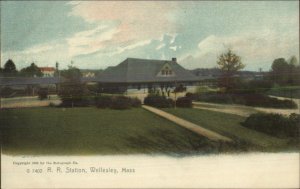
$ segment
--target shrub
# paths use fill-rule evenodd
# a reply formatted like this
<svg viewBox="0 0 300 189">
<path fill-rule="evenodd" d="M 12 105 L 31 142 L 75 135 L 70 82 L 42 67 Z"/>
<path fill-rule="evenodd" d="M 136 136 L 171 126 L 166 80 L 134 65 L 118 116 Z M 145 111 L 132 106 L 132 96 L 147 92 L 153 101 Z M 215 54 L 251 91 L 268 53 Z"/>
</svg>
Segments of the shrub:
<svg viewBox="0 0 300 189">
<path fill-rule="evenodd" d="M 103 95 L 95 97 L 96 106 L 99 108 L 110 108 L 110 107 L 112 103 L 112 97 L 110 96 L 106 96 Z"/>
<path fill-rule="evenodd" d="M 134 107 L 141 107 L 141 101 L 137 98 L 130 98 L 131 100 L 131 106 Z"/>
<path fill-rule="evenodd" d="M 38 96 L 40 100 L 44 100 L 48 98 L 48 89 L 46 88 L 40 88 L 38 91 Z"/>
<path fill-rule="evenodd" d="M 66 107 L 70 107 L 76 106 L 78 107 L 83 106 L 87 106 L 89 105 L 84 103 L 88 101 L 85 101 L 84 99 L 86 94 L 85 89 L 85 85 L 84 85 L 77 83 L 62 83 L 60 86 L 59 96 L 61 100 L 62 101 L 61 106 Z"/>
<path fill-rule="evenodd" d="M 190 98 L 192 100 L 198 100 L 199 96 L 198 94 L 189 92 L 187 93 L 186 93 L 185 97 Z"/>
<path fill-rule="evenodd" d="M 113 109 L 118 109 L 120 110 L 127 109 L 131 108 L 132 104 L 131 102 L 131 98 L 124 96 L 116 96 L 112 98 L 112 102 L 110 107 Z"/>
<path fill-rule="evenodd" d="M 192 100 L 190 98 L 186 97 L 181 97 L 177 99 L 176 102 L 176 106 L 178 107 L 191 108 L 192 106 Z"/>
<path fill-rule="evenodd" d="M 273 108 L 286 108 L 293 109 L 297 108 L 297 104 L 294 102 L 290 100 L 282 100 L 275 98 L 270 97 L 266 95 L 256 93 L 248 94 L 225 93 L 217 92 L 218 93 L 213 92 L 209 93 L 201 94 L 197 97 L 197 100 L 206 102 L 219 103 L 232 103 L 245 105 L 250 106 L 266 107 Z"/>
<path fill-rule="evenodd" d="M 101 93 L 116 94 L 121 94 L 125 93 L 127 89 L 126 86 L 121 86 L 117 84 L 107 84 L 99 83 L 97 87 L 96 87 L 97 92 Z"/>
<path fill-rule="evenodd" d="M 80 96 L 69 96 L 71 97 L 67 97 L 61 98 L 62 102 L 60 105 L 60 106 L 65 107 L 80 107 L 83 105 L 82 101 L 82 97 Z"/>
<path fill-rule="evenodd" d="M 172 99 L 168 99 L 164 96 L 154 95 L 148 95 L 144 100 L 144 104 L 147 105 L 159 108 L 169 108 L 174 106 L 174 101 Z"/>
<path fill-rule="evenodd" d="M 0 93 L 1 97 L 7 98 L 12 96 L 14 94 L 14 90 L 12 88 L 8 87 L 4 87 L 0 89 Z"/>
<path fill-rule="evenodd" d="M 171 98 L 167 98 L 167 101 L 169 105 L 169 107 L 174 107 L 175 105 L 175 101 L 172 99 Z"/>
<path fill-rule="evenodd" d="M 253 94 L 262 93 L 267 91 L 271 89 L 272 85 L 272 82 L 268 80 L 252 80 L 245 82 L 246 81 L 242 81 L 238 82 L 236 88 L 231 90 L 233 93 L 242 94 Z"/>
<path fill-rule="evenodd" d="M 98 88 L 97 84 L 88 84 L 87 83 L 86 88 L 90 93 L 94 94 L 98 93 Z"/>
<path fill-rule="evenodd" d="M 81 97 L 80 106 L 84 107 L 89 106 L 95 106 L 95 100 L 94 96 L 83 96 Z"/>
<path fill-rule="evenodd" d="M 245 105 L 252 106 L 257 106 L 275 108 L 293 108 L 293 109 L 297 108 L 297 104 L 294 102 L 290 100 L 282 100 L 264 95 L 260 94 L 244 94 L 243 97 L 245 101 Z"/>
<path fill-rule="evenodd" d="M 289 117 L 290 127 L 288 134 L 290 136 L 294 136 L 298 138 L 300 140 L 300 114 L 291 113 Z"/>
<path fill-rule="evenodd" d="M 88 105 L 84 105 L 82 98 L 82 96 L 71 96 L 67 97 L 61 97 L 62 104 L 61 102 L 60 106 L 63 107 L 79 107 L 86 106 Z"/>
<path fill-rule="evenodd" d="M 62 107 L 84 107 L 95 106 L 95 98 L 92 96 L 87 96 L 75 95 L 73 96 L 74 95 L 66 97 L 68 96 L 63 97 L 63 98 L 61 97 L 62 102 L 61 103 L 59 106 Z"/>
<path fill-rule="evenodd" d="M 227 93 L 215 92 L 208 92 L 210 93 L 199 94 L 198 99 L 200 101 L 210 102 L 217 103 L 233 103 L 233 99 L 231 95 Z"/>
<path fill-rule="evenodd" d="M 128 109 L 132 107 L 140 107 L 141 105 L 141 101 L 137 98 L 132 98 L 124 96 L 108 96 L 103 95 L 95 97 L 95 103 L 98 108 L 105 108 L 120 109 Z"/>
<path fill-rule="evenodd" d="M 249 116 L 242 124 L 243 126 L 268 134 L 278 137 L 283 138 L 290 137 L 294 137 L 296 138 L 300 136 L 299 134 L 300 128 L 300 114 L 292 114 L 288 117 L 280 114 L 273 114 L 257 113 Z"/>
</svg>

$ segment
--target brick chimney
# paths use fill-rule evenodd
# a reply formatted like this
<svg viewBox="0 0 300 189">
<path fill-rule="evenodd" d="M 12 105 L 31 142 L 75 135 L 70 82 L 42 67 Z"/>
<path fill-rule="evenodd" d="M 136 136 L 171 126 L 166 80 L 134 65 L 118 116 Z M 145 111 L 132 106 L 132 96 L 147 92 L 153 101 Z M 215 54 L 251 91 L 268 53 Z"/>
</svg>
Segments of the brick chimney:
<svg viewBox="0 0 300 189">
<path fill-rule="evenodd" d="M 173 62 L 177 62 L 177 60 L 174 56 L 172 59 Z"/>
</svg>

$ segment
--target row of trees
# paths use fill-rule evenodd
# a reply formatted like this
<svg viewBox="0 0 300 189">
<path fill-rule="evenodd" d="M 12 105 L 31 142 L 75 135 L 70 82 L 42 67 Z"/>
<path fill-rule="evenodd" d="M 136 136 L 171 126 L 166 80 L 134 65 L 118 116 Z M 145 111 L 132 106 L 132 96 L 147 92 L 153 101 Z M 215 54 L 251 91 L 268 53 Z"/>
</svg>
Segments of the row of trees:
<svg viewBox="0 0 300 189">
<path fill-rule="evenodd" d="M 31 63 L 31 65 L 22 69 L 19 72 L 17 69 L 14 62 L 10 59 L 4 64 L 4 69 L 0 68 L 0 72 L 1 76 L 8 77 L 14 77 L 18 76 L 29 77 L 42 77 L 43 75 L 43 74 L 40 69 L 39 69 L 35 63 Z"/>
<path fill-rule="evenodd" d="M 300 67 L 297 58 L 294 56 L 292 56 L 288 61 L 283 58 L 279 58 L 274 60 L 272 65 L 271 70 L 269 74 L 269 79 L 275 83 L 279 85 L 284 86 L 299 85 L 300 79 Z"/>
<path fill-rule="evenodd" d="M 296 58 L 292 57 L 289 61 L 285 61 L 283 58 L 275 59 L 269 72 L 260 72 L 260 76 L 252 75 L 253 78 L 244 78 L 237 72 L 246 66 L 241 62 L 241 57 L 237 55 L 230 50 L 225 53 L 220 55 L 217 63 L 222 74 L 220 75 L 218 84 L 221 90 L 200 92 L 195 94 L 189 94 L 188 96 L 195 100 L 217 103 L 240 104 L 250 106 L 274 108 L 297 108 L 297 104 L 291 100 L 281 100 L 268 96 L 270 95 L 290 97 L 289 98 L 297 97 L 299 88 L 299 75 L 300 75 L 298 62 Z M 291 86 L 296 85 L 298 86 Z"/>
<path fill-rule="evenodd" d="M 271 69 L 268 73 L 264 75 L 263 82 L 267 82 L 272 84 L 276 84 L 282 86 L 287 86 L 300 85 L 300 66 L 298 61 L 296 57 L 292 56 L 288 61 L 283 58 L 278 58 L 274 60 L 272 64 Z M 222 71 L 222 75 L 219 79 L 219 87 L 223 88 L 228 91 L 236 90 L 239 86 L 241 82 L 239 78 L 235 78 L 234 76 L 237 72 L 245 67 L 241 60 L 241 57 L 237 55 L 230 49 L 225 53 L 221 54 L 218 58 L 217 64 L 219 69 Z"/>
</svg>

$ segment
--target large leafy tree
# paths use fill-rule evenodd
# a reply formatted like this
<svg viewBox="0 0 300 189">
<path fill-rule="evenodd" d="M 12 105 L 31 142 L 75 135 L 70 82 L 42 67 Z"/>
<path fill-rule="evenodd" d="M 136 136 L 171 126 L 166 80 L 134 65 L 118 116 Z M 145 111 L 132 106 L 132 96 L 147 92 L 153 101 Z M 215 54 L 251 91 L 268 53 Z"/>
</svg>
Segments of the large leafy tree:
<svg viewBox="0 0 300 189">
<path fill-rule="evenodd" d="M 21 69 L 20 73 L 22 76 L 31 77 L 39 77 L 43 76 L 43 74 L 39 68 L 34 64 L 36 63 L 32 63 L 31 65 L 25 68 Z"/>
<path fill-rule="evenodd" d="M 291 99 L 294 95 L 294 91 L 292 87 L 288 87 L 288 86 L 295 86 L 295 85 L 299 86 L 300 84 L 300 66 L 299 66 L 297 58 L 293 56 L 287 61 L 283 58 L 278 58 L 273 61 L 271 69 L 269 74 L 272 82 L 278 84 L 278 85 L 287 87 L 288 90 L 290 94 Z"/>
<path fill-rule="evenodd" d="M 278 58 L 274 60 L 272 64 L 270 73 L 272 81 L 280 85 L 284 85 L 288 83 L 290 70 L 290 66 L 287 61 L 283 58 Z"/>
<path fill-rule="evenodd" d="M 285 71 L 288 67 L 288 62 L 283 58 L 278 58 L 274 60 L 271 67 L 272 71 L 280 73 L 280 72 Z"/>
<path fill-rule="evenodd" d="M 235 85 L 235 81 L 233 77 L 237 72 L 245 67 L 241 60 L 241 57 L 237 55 L 230 49 L 228 49 L 228 51 L 220 55 L 218 58 L 217 64 L 222 73 L 219 84 L 221 88 L 222 87 L 223 87 L 228 91 L 234 88 Z"/>
<path fill-rule="evenodd" d="M 297 56 L 292 56 L 289 60 L 288 62 L 289 64 L 288 82 L 287 84 L 290 85 L 300 85 L 300 66 L 298 61 L 296 57 Z"/>
<path fill-rule="evenodd" d="M 270 77 L 272 82 L 282 86 L 297 85 L 299 85 L 300 79 L 300 67 L 297 58 L 294 56 L 293 56 L 287 61 L 283 58 L 278 58 L 273 61 L 270 72 Z"/>
<path fill-rule="evenodd" d="M 60 85 L 59 90 L 59 95 L 62 100 L 62 105 L 65 106 L 72 107 L 77 106 L 81 106 L 86 89 L 85 85 L 81 83 L 81 73 L 79 69 L 73 66 L 69 66 L 67 70 L 65 70 L 61 71 L 61 75 L 63 79 L 63 83 Z"/>
<path fill-rule="evenodd" d="M 14 62 L 10 59 L 5 63 L 4 67 L 3 72 L 5 76 L 16 76 L 17 74 L 17 70 Z"/>
<path fill-rule="evenodd" d="M 292 56 L 289 60 L 289 62 L 288 60 L 289 64 L 295 67 L 299 66 L 299 64 L 298 60 L 296 56 Z"/>
<path fill-rule="evenodd" d="M 65 82 L 73 82 L 77 83 L 80 82 L 82 76 L 81 71 L 77 68 L 73 66 L 68 66 L 68 69 L 67 70 L 63 70 L 61 71 L 61 75 L 65 80 Z"/>
</svg>

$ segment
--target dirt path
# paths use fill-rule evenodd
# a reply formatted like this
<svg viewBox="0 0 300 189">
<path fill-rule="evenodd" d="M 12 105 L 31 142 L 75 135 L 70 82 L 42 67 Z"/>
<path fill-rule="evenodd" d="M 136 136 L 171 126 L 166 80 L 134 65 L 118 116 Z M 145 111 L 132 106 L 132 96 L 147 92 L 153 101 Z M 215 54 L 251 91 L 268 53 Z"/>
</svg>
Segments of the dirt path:
<svg viewBox="0 0 300 189">
<path fill-rule="evenodd" d="M 278 96 L 268 95 L 269 97 L 276 98 L 282 100 L 291 100 L 295 102 L 297 105 L 300 101 L 300 99 L 294 98 L 280 97 Z"/>
<path fill-rule="evenodd" d="M 295 102 L 297 104 L 298 108 L 298 113 L 300 113 L 300 99 L 294 98 L 281 97 L 269 95 L 270 97 L 275 98 L 282 100 L 291 100 Z"/>
<path fill-rule="evenodd" d="M 143 105 L 142 107 L 147 110 L 173 122 L 179 125 L 196 133 L 199 135 L 204 136 L 211 140 L 216 141 L 222 141 L 229 142 L 233 142 L 230 138 L 226 137 L 214 132 L 204 128 L 191 122 L 185 120 L 163 111 L 149 106 Z"/>
<path fill-rule="evenodd" d="M 204 109 L 214 111 L 220 112 L 237 115 L 245 117 L 247 117 L 251 114 L 260 112 L 258 111 L 253 108 L 245 106 L 235 105 L 228 105 L 211 103 L 201 102 L 193 102 L 194 108 L 200 109 Z"/>
<path fill-rule="evenodd" d="M 238 115 L 241 116 L 246 117 L 250 115 L 250 114 L 262 112 L 267 113 L 276 113 L 285 115 L 289 115 L 292 113 L 299 113 L 299 109 L 282 109 L 268 108 L 254 107 L 239 105 L 219 104 L 215 103 L 197 102 L 193 102 L 194 108 L 200 109 L 204 109 L 221 112 Z"/>
<path fill-rule="evenodd" d="M 12 108 L 31 107 L 36 107 L 49 106 L 50 103 L 56 104 L 57 105 L 61 103 L 61 102 L 57 96 L 55 95 L 50 95 L 50 99 L 40 100 L 39 100 L 37 96 L 29 97 L 22 97 L 6 98 L 2 98 L 1 101 L 1 107 L 4 108 Z"/>
</svg>

